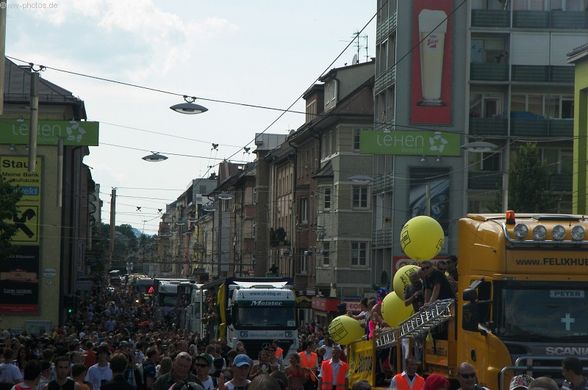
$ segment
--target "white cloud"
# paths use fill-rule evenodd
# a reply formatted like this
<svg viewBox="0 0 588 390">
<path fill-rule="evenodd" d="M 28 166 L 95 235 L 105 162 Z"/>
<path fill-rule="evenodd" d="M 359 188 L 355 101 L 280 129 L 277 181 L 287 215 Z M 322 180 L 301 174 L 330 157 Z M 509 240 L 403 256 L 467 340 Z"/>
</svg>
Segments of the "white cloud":
<svg viewBox="0 0 588 390">
<path fill-rule="evenodd" d="M 87 28 L 98 29 L 97 34 L 115 34 L 125 33 L 131 35 L 124 38 L 135 42 L 134 46 L 140 45 L 147 47 L 149 52 L 136 59 L 135 63 L 125 63 L 129 81 L 145 80 L 155 75 L 168 73 L 175 66 L 188 63 L 193 52 L 197 52 L 197 45 L 216 36 L 237 31 L 238 26 L 223 18 L 215 17 L 208 17 L 202 20 L 187 20 L 185 16 L 165 11 L 157 7 L 152 0 L 131 0 L 127 1 L 113 0 L 52 0 L 58 6 L 49 10 L 35 10 L 32 15 L 57 26 L 63 25 L 73 20 L 80 19 Z M 112 52 L 113 57 L 127 54 Z"/>
</svg>

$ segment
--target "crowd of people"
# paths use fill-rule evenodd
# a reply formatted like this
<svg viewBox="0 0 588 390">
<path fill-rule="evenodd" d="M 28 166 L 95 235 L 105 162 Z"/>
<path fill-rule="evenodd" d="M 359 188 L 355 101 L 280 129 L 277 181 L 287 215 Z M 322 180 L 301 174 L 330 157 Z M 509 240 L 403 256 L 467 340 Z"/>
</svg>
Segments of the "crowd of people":
<svg viewBox="0 0 588 390">
<path fill-rule="evenodd" d="M 242 342 L 231 349 L 222 338 L 211 342 L 187 331 L 171 329 L 165 322 L 156 322 L 151 304 L 131 289 L 123 287 L 117 289 L 107 288 L 79 298 L 75 311 L 71 313 L 65 326 L 41 335 L 13 334 L 5 330 L 0 333 L 0 390 L 247 390 L 343 390 L 351 387 L 355 390 L 368 390 L 371 386 L 365 381 L 349 383 L 349 367 L 344 349 L 332 341 L 321 327 L 311 323 L 301 329 L 301 340 L 299 352 L 289 354 L 282 349 L 278 340 L 263 346 L 258 356 L 250 356 Z M 413 305 L 416 311 L 435 300 L 455 296 L 456 274 L 452 274 L 450 262 L 435 264 L 422 261 L 420 270 L 411 276 L 411 284 L 405 289 L 405 305 Z M 423 378 L 418 373 L 418 349 L 405 351 L 404 371 L 397 374 L 390 372 L 392 366 L 389 361 L 386 368 L 380 367 L 381 371 L 388 370 L 386 386 L 393 390 L 447 390 L 454 387 L 446 377 L 436 374 Z M 380 302 L 387 292 L 382 289 L 373 300 L 363 299 L 361 313 L 348 313 L 364 323 L 367 335 L 373 336 L 377 329 L 386 325 L 381 315 Z M 582 363 L 574 357 L 563 360 L 562 371 L 565 380 L 563 390 L 588 390 L 586 379 L 582 374 Z M 556 390 L 560 388 L 552 380 L 544 377 L 534 379 L 524 376 L 515 376 L 509 390 Z M 482 390 L 478 384 L 474 367 L 466 362 L 459 365 L 457 376 L 461 390 Z M 378 365 L 385 365 L 389 355 L 376 357 Z"/>
</svg>

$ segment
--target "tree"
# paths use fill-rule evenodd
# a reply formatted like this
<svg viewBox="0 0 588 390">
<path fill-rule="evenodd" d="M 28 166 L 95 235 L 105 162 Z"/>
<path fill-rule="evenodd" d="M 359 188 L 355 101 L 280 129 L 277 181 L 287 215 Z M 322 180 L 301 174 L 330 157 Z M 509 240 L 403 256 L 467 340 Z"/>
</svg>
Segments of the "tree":
<svg viewBox="0 0 588 390">
<path fill-rule="evenodd" d="M 509 208 L 519 212 L 539 212 L 552 211 L 555 206 L 555 199 L 550 192 L 550 177 L 546 164 L 542 161 L 540 151 L 535 143 L 527 143 L 518 149 L 512 159 L 509 175 Z"/>
<path fill-rule="evenodd" d="M 16 206 L 22 195 L 18 188 L 12 185 L 0 174 L 0 260 L 5 259 L 11 252 L 12 247 L 11 243 L 11 239 L 17 231 L 13 218 L 16 214 L 17 210 Z"/>
</svg>

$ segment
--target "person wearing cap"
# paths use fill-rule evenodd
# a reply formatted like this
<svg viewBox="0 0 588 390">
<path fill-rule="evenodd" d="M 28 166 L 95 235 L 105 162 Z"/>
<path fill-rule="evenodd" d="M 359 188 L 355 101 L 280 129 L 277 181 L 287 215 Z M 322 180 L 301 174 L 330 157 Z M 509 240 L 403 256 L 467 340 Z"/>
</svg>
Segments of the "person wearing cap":
<svg viewBox="0 0 588 390">
<path fill-rule="evenodd" d="M 391 390 L 423 390 L 425 385 L 425 379 L 417 373 L 418 364 L 416 359 L 410 355 L 405 361 L 406 365 L 406 369 L 401 373 L 395 375 L 391 380 L 389 388 Z"/>
<path fill-rule="evenodd" d="M 209 375 L 209 370 L 213 363 L 213 360 L 210 355 L 206 353 L 203 353 L 194 357 L 193 368 L 197 378 L 204 390 L 213 390 L 217 387 L 217 383 L 216 378 Z"/>
<path fill-rule="evenodd" d="M 529 384 L 533 381 L 533 377 L 530 376 L 525 374 L 520 374 L 522 375 L 517 375 L 512 378 L 509 385 L 509 390 L 528 390 Z"/>
<path fill-rule="evenodd" d="M 167 390 L 178 383 L 184 383 L 193 382 L 202 390 L 202 388 L 197 384 L 198 380 L 195 376 L 190 373 L 192 365 L 192 357 L 186 352 L 179 352 L 173 361 L 172 367 L 170 372 L 160 376 L 153 385 L 152 390 Z"/>
<path fill-rule="evenodd" d="M 99 390 L 102 384 L 113 379 L 113 374 L 109 364 L 110 351 L 107 344 L 101 344 L 97 350 L 97 363 L 89 367 L 88 371 L 86 375 L 86 381 L 92 385 L 92 390 Z"/>
<path fill-rule="evenodd" d="M 562 390 L 588 390 L 588 382 L 587 378 L 583 374 L 583 366 L 581 360 L 574 356 L 565 358 L 562 362 L 562 373 L 565 379 L 562 385 Z"/>
<path fill-rule="evenodd" d="M 333 347 L 331 359 L 323 361 L 321 365 L 321 370 L 319 378 L 319 388 L 322 390 L 344 390 L 348 388 L 348 366 L 346 362 L 340 360 L 341 348 L 339 345 L 335 344 Z"/>
<path fill-rule="evenodd" d="M 251 358 L 245 354 L 239 354 L 235 356 L 233 361 L 232 370 L 233 378 L 225 383 L 225 379 L 224 374 L 220 374 L 218 382 L 218 390 L 246 390 L 251 382 L 248 378 L 250 369 L 252 364 Z"/>
</svg>

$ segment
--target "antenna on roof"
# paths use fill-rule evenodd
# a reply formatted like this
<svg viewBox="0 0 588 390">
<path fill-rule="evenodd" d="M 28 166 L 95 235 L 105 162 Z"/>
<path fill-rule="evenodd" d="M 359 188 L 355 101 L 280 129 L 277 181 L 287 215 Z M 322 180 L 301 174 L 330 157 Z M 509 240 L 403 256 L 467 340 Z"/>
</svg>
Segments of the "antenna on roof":
<svg viewBox="0 0 588 390">
<path fill-rule="evenodd" d="M 354 54 L 351 64 L 354 65 L 359 63 L 359 59 L 357 54 Z"/>
</svg>

